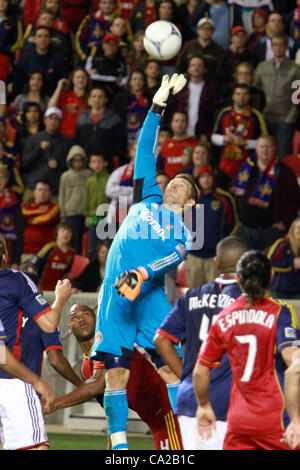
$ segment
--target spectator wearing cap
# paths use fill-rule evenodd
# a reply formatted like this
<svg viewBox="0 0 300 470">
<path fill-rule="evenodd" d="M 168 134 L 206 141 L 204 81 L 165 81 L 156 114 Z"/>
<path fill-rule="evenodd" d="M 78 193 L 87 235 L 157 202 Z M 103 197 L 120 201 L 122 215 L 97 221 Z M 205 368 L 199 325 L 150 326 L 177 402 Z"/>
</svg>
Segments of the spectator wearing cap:
<svg viewBox="0 0 300 470">
<path fill-rule="evenodd" d="M 253 10 L 252 19 L 252 28 L 250 32 L 249 33 L 247 41 L 247 49 L 252 50 L 256 43 L 261 40 L 261 39 L 267 35 L 266 28 L 267 21 L 268 19 L 268 15 L 266 11 L 261 8 L 257 8 Z"/>
<path fill-rule="evenodd" d="M 234 4 L 227 5 L 229 4 L 223 0 L 211 0 L 199 3 L 188 20 L 191 27 L 196 27 L 200 19 L 207 17 L 211 19 L 214 25 L 214 30 L 212 39 L 223 49 L 227 49 L 230 41 L 229 32 L 233 26 L 243 25 L 240 8 Z"/>
<path fill-rule="evenodd" d="M 210 165 L 205 164 L 199 167 L 197 181 L 200 189 L 200 193 L 195 206 L 192 211 L 192 226 L 193 234 L 196 235 L 196 243 L 187 257 L 187 281 L 190 288 L 212 281 L 218 274 L 214 259 L 216 252 L 216 246 L 221 239 L 230 235 L 234 235 L 238 227 L 238 219 L 236 207 L 234 199 L 229 193 L 220 188 L 216 187 L 215 176 Z M 201 224 L 197 223 L 197 215 L 202 214 L 203 220 Z M 202 246 L 198 246 L 199 240 L 203 240 Z M 202 234 L 199 230 L 203 230 Z"/>
<path fill-rule="evenodd" d="M 206 117 L 214 115 L 215 107 L 215 102 L 217 95 L 217 90 L 215 84 L 206 80 L 206 63 L 203 57 L 199 56 L 193 56 L 188 59 L 187 74 L 188 81 L 184 88 L 174 96 L 166 110 L 164 122 L 170 123 L 172 116 L 175 111 L 183 111 L 187 113 L 189 125 L 187 132 L 191 136 L 197 137 L 199 140 L 203 137 L 208 140 L 210 138 L 213 126 L 212 120 Z"/>
<path fill-rule="evenodd" d="M 222 79 L 223 85 L 225 81 L 230 85 L 233 81 L 233 75 L 235 67 L 239 64 L 243 62 L 248 62 L 254 65 L 254 59 L 251 51 L 246 48 L 247 39 L 247 35 L 246 30 L 243 26 L 234 26 L 230 31 L 230 45 L 223 55 L 219 63 L 219 75 Z"/>
<path fill-rule="evenodd" d="M 120 49 L 120 43 L 119 38 L 116 34 L 110 33 L 106 33 L 102 41 L 102 51 L 98 50 L 95 56 L 89 56 L 86 62 L 85 68 L 89 74 L 93 82 L 96 82 L 101 85 L 106 87 L 110 91 L 111 95 L 121 90 L 123 86 L 127 83 L 130 73 L 130 69 Z"/>
<path fill-rule="evenodd" d="M 61 53 L 53 51 L 51 44 L 52 35 L 51 34 L 51 30 L 45 26 L 40 26 L 35 31 L 32 45 L 25 51 L 21 53 L 20 59 L 15 65 L 12 80 L 13 89 L 12 96 L 14 97 L 23 92 L 24 85 L 31 73 L 38 71 L 43 73 L 45 90 L 46 95 L 51 96 L 55 89 L 58 81 L 62 78 L 66 78 L 68 72 L 64 58 Z"/>
<path fill-rule="evenodd" d="M 216 146 L 222 148 L 219 168 L 226 173 L 230 180 L 234 178 L 241 165 L 249 156 L 250 152 L 255 150 L 258 138 L 262 135 L 267 135 L 267 128 L 263 117 L 261 113 L 250 105 L 250 99 L 251 97 L 249 88 L 244 84 L 236 84 L 232 93 L 232 105 L 221 110 L 216 120 L 212 136 L 212 143 Z"/>
<path fill-rule="evenodd" d="M 81 254 L 82 237 L 85 230 L 85 218 L 83 214 L 83 197 L 86 180 L 92 175 L 92 171 L 87 168 L 87 157 L 83 148 L 77 145 L 73 145 L 69 151 L 66 160 L 67 165 L 69 169 L 62 174 L 59 183 L 59 192 L 58 201 L 61 215 L 61 219 L 65 219 L 69 223 L 72 228 L 74 237 L 74 248 L 77 254 Z"/>
<path fill-rule="evenodd" d="M 212 81 L 216 76 L 219 60 L 223 53 L 222 49 L 212 38 L 214 29 L 214 25 L 211 19 L 206 17 L 200 19 L 197 24 L 197 38 L 187 41 L 183 46 L 178 56 L 176 67 L 178 73 L 186 73 L 190 58 L 194 56 L 200 56 L 204 58 L 206 65 L 206 77 L 207 81 Z"/>
<path fill-rule="evenodd" d="M 252 49 L 256 65 L 261 62 L 272 59 L 274 56 L 274 52 L 272 46 L 272 38 L 274 35 L 283 34 L 285 33 L 285 20 L 284 15 L 279 11 L 275 10 L 270 12 L 268 16 L 268 20 L 266 26 L 267 35 L 263 36 L 255 45 Z M 286 56 L 290 58 L 290 59 L 294 59 L 296 50 L 295 41 L 291 37 L 287 36 L 288 44 L 286 51 Z"/>
<path fill-rule="evenodd" d="M 72 139 L 61 133 L 59 129 L 62 116 L 62 111 L 56 107 L 49 107 L 44 114 L 44 121 L 45 129 L 29 137 L 24 148 L 22 156 L 22 174 L 25 186 L 28 190 L 33 190 L 36 181 L 41 178 L 46 179 L 50 182 L 51 190 L 54 196 L 58 196 L 59 179 L 63 171 L 67 170 L 66 161 L 67 154 L 73 143 Z"/>
</svg>

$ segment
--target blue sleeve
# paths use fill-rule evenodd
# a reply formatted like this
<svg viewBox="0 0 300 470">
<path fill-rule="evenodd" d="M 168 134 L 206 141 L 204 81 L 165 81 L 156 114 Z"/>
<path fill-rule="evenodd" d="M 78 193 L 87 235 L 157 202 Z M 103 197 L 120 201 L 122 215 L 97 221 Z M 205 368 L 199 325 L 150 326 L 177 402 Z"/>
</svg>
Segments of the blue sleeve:
<svg viewBox="0 0 300 470">
<path fill-rule="evenodd" d="M 49 304 L 45 298 L 40 294 L 37 287 L 34 283 L 25 273 L 19 272 L 18 281 L 18 300 L 19 306 L 24 312 L 24 316 L 35 319 L 41 315 L 45 313 L 51 308 Z"/>
<path fill-rule="evenodd" d="M 187 298 L 186 294 L 179 298 L 179 299 L 174 307 L 165 319 L 158 331 L 162 335 L 167 337 L 176 344 L 184 340 L 186 336 L 186 320 L 185 313 L 187 310 L 186 303 L 187 305 Z"/>
<path fill-rule="evenodd" d="M 187 251 L 185 247 L 182 242 L 177 242 L 179 241 L 174 240 L 174 244 L 177 243 L 173 248 L 169 246 L 170 250 L 166 250 L 166 256 L 162 252 L 162 256 L 148 263 L 145 267 L 148 273 L 148 278 L 152 279 L 158 276 L 161 276 L 169 271 L 174 268 L 176 268 L 179 263 L 184 260 Z"/>
<path fill-rule="evenodd" d="M 299 332 L 297 323 L 297 315 L 293 307 L 289 304 L 283 304 L 281 308 L 278 318 L 277 325 L 277 348 L 278 352 L 280 352 L 287 347 L 292 347 L 295 341 L 299 340 Z"/>
<path fill-rule="evenodd" d="M 58 329 L 57 329 L 52 333 L 48 333 L 42 332 L 42 342 L 44 350 L 46 351 L 53 348 L 62 350 L 62 345 Z"/>
<path fill-rule="evenodd" d="M 137 203 L 147 198 L 147 199 L 160 204 L 162 200 L 162 193 L 156 181 L 155 149 L 161 116 L 156 114 L 149 110 L 145 120 L 139 137 L 136 155 L 134 173 L 134 184 L 133 203 Z"/>
</svg>

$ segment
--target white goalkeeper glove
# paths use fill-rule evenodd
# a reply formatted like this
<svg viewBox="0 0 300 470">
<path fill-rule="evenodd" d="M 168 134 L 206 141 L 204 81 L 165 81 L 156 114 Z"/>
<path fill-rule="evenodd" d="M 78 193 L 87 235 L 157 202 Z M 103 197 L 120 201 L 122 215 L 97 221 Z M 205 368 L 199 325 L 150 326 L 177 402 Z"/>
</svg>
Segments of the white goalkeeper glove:
<svg viewBox="0 0 300 470">
<path fill-rule="evenodd" d="M 153 104 L 157 105 L 163 108 L 167 106 L 167 101 L 169 97 L 170 93 L 175 94 L 179 92 L 185 85 L 187 81 L 183 74 L 174 73 L 170 79 L 168 75 L 163 76 L 160 88 L 158 90 L 155 94 L 153 98 Z"/>
</svg>

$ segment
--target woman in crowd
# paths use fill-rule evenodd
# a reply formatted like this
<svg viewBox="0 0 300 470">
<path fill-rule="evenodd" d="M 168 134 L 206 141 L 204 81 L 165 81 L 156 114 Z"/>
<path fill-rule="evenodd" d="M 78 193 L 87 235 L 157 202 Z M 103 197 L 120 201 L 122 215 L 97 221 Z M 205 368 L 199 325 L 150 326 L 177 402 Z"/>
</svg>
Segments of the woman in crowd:
<svg viewBox="0 0 300 470">
<path fill-rule="evenodd" d="M 79 277 L 74 280 L 72 284 L 72 293 L 85 292 L 96 292 L 99 288 L 103 280 L 106 261 L 109 248 L 109 244 L 105 241 L 101 241 L 97 247 L 96 252 L 94 257 L 84 270 Z"/>
<path fill-rule="evenodd" d="M 42 73 L 37 71 L 32 73 L 29 77 L 27 82 L 25 85 L 24 90 L 22 94 L 16 96 L 11 106 L 17 111 L 21 111 L 24 105 L 27 101 L 38 103 L 44 113 L 48 105 L 49 97 L 45 94 L 44 87 L 44 78 Z"/>
<path fill-rule="evenodd" d="M 75 68 L 71 75 L 70 80 L 64 79 L 59 80 L 55 91 L 49 100 L 48 107 L 59 107 L 62 111 L 62 118 L 60 128 L 60 132 L 72 138 L 75 136 L 77 118 L 88 108 L 88 96 L 90 85 L 90 81 L 89 76 L 83 68 L 79 67 L 80 68 Z"/>
<path fill-rule="evenodd" d="M 33 135 L 40 131 L 44 128 L 43 119 L 43 113 L 38 103 L 29 101 L 24 103 L 22 113 L 18 117 L 18 124 L 17 128 L 15 142 L 18 150 L 22 155 L 22 150 L 24 147 L 29 136 Z"/>
</svg>

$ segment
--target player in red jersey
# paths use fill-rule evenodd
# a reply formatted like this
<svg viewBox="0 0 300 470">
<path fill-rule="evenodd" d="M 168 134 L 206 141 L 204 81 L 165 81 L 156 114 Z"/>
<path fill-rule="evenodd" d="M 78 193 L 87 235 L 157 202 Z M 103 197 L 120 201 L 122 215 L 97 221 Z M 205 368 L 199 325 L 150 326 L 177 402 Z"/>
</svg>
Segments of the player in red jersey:
<svg viewBox="0 0 300 470">
<path fill-rule="evenodd" d="M 209 437 L 215 422 L 215 416 L 210 403 L 208 393 L 211 368 L 218 367 L 223 354 L 227 351 L 233 374 L 230 402 L 227 418 L 228 426 L 223 448 L 225 450 L 287 450 L 288 446 L 282 439 L 284 428 L 289 423 L 289 417 L 285 409 L 283 390 L 285 368 L 291 364 L 292 357 L 296 349 L 293 344 L 299 337 L 296 314 L 293 307 L 281 301 L 268 297 L 269 289 L 272 273 L 272 267 L 267 257 L 259 251 L 252 250 L 245 253 L 237 264 L 237 277 L 244 294 L 220 313 L 211 327 L 207 338 L 201 347 L 194 371 L 194 385 L 198 403 L 197 416 L 199 433 L 204 439 Z"/>
<path fill-rule="evenodd" d="M 179 426 L 169 401 L 166 385 L 159 375 L 150 361 L 146 352 L 141 348 L 135 347 L 131 364 L 129 381 L 127 387 L 127 392 L 129 408 L 135 411 L 151 430 L 156 450 L 183 450 Z M 94 340 L 96 318 L 92 309 L 88 306 L 74 304 L 70 310 L 69 323 L 69 328 L 76 338 L 83 352 L 83 360 L 81 373 L 86 382 L 70 393 L 56 398 L 51 412 L 85 402 L 94 397 L 102 404 L 105 385 L 105 376 L 104 363 L 97 361 L 93 361 L 88 357 Z"/>
</svg>

